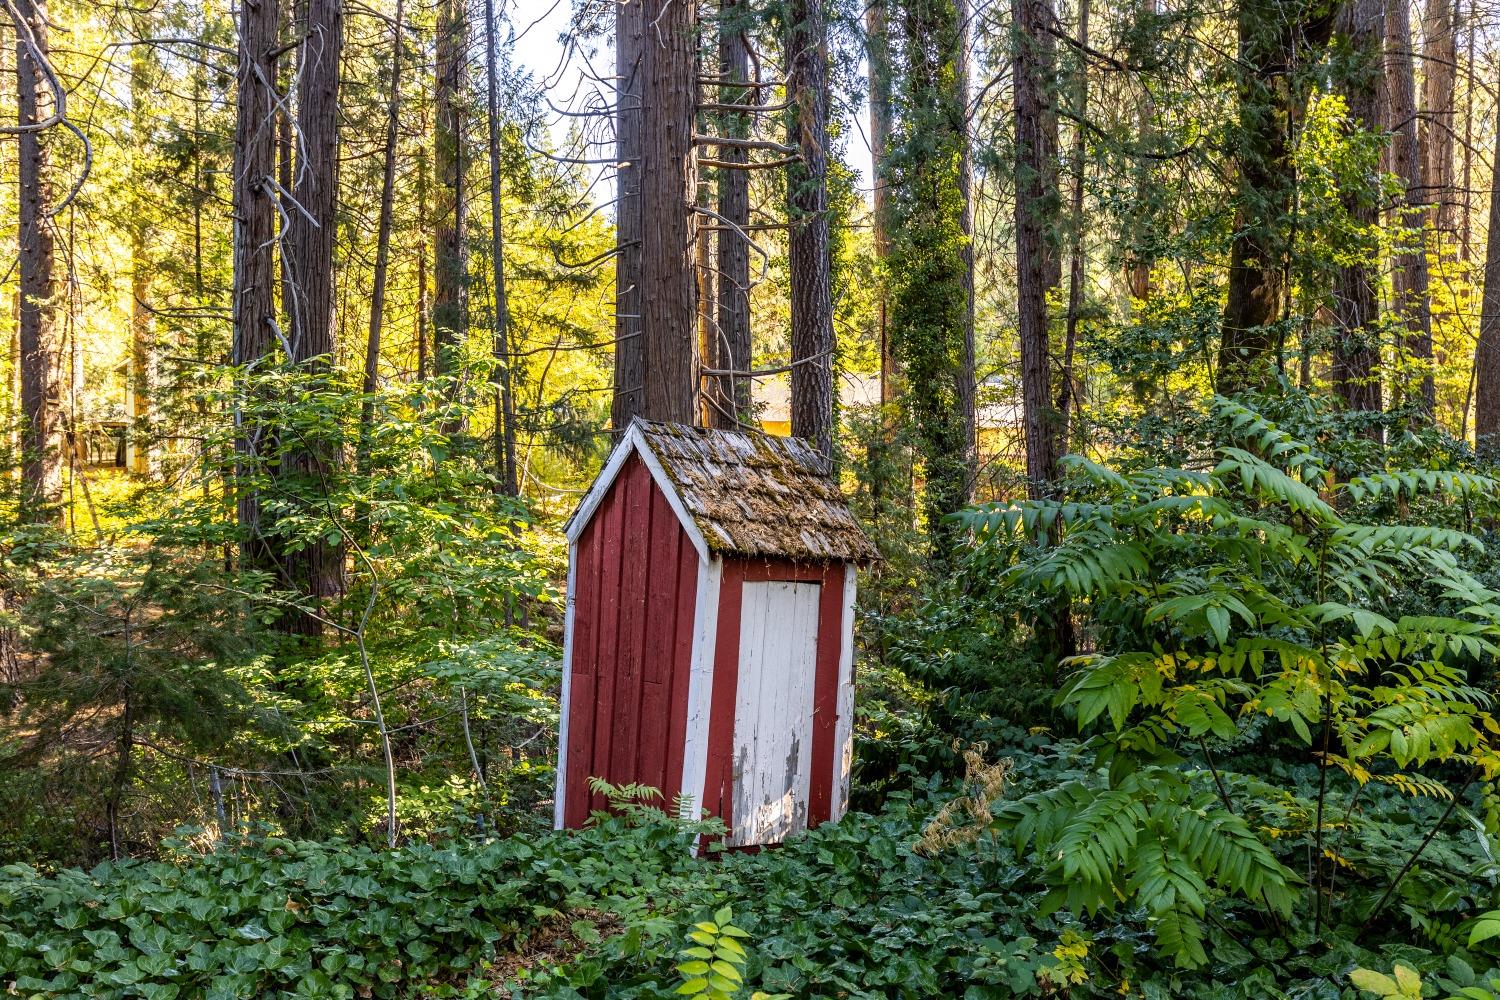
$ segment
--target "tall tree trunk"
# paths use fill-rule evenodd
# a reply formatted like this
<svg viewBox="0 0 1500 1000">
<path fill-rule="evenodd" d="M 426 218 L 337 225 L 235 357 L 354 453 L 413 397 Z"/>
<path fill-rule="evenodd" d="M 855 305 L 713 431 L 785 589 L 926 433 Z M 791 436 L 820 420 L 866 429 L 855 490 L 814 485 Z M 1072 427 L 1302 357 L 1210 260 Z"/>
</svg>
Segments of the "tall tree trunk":
<svg viewBox="0 0 1500 1000">
<path fill-rule="evenodd" d="M 518 494 L 516 461 L 515 414 L 512 385 L 512 355 L 504 258 L 503 212 L 500 161 L 501 128 L 498 86 L 498 42 L 493 0 L 485 0 L 486 62 L 488 109 L 488 149 L 490 185 L 492 290 L 493 296 L 493 355 L 497 366 L 498 382 L 495 401 L 496 475 L 503 495 L 514 497 Z"/>
<path fill-rule="evenodd" d="M 1083 249 L 1084 207 L 1087 147 L 1086 132 L 1082 126 L 1075 124 L 1071 162 L 1071 199 L 1069 245 L 1069 278 L 1063 359 L 1057 406 L 1060 430 L 1059 453 L 1068 453 L 1070 442 L 1070 413 L 1074 404 L 1074 355 L 1084 292 L 1085 266 Z M 1089 94 L 1087 60 L 1080 58 L 1077 62 L 1074 99 L 1076 105 L 1074 112 L 1080 121 L 1086 120 Z M 1079 0 L 1077 39 L 1086 47 L 1089 43 L 1090 0 Z"/>
<path fill-rule="evenodd" d="M 276 234 L 277 198 L 273 182 L 276 165 L 275 92 L 276 68 L 273 53 L 278 43 L 276 0 L 242 0 L 240 11 L 232 201 L 234 224 L 233 364 L 242 368 L 258 365 L 271 355 L 275 342 L 277 268 L 273 250 Z M 242 534 L 241 557 L 247 568 L 268 569 L 275 565 L 263 531 L 259 494 L 249 485 L 270 448 L 269 429 L 253 414 L 237 413 L 238 492 L 237 514 Z M 241 404 L 256 409 L 259 400 L 247 398 Z"/>
<path fill-rule="evenodd" d="M 1332 352 L 1332 379 L 1334 388 L 1350 410 L 1379 412 L 1382 407 L 1378 321 L 1378 271 L 1368 258 L 1361 256 L 1339 267 L 1334 279 L 1333 308 L 1337 333 Z M 1373 132 L 1380 129 L 1380 110 L 1384 0 L 1347 0 L 1339 15 L 1338 31 L 1345 36 L 1359 59 L 1341 85 L 1353 127 Z M 1372 232 L 1378 224 L 1380 193 L 1373 183 L 1362 189 L 1344 191 L 1341 196 L 1345 210 L 1354 222 Z M 1378 440 L 1381 429 L 1372 426 L 1367 433 Z"/>
<path fill-rule="evenodd" d="M 1472 259 L 1472 208 L 1473 204 L 1472 171 L 1474 156 L 1473 137 L 1475 84 L 1472 75 L 1466 77 L 1465 86 L 1464 132 L 1461 147 L 1462 153 L 1461 200 L 1459 208 L 1459 260 L 1466 263 Z M 1469 74 L 1473 73 L 1475 65 L 1475 39 L 1477 31 L 1477 0 L 1471 0 L 1467 19 L 1462 21 L 1461 25 L 1465 39 L 1466 54 L 1465 63 Z"/>
<path fill-rule="evenodd" d="M 1141 233 L 1128 231 L 1122 234 L 1128 248 L 1125 265 L 1127 287 L 1132 298 L 1143 302 L 1151 296 L 1152 271 L 1155 264 L 1154 254 L 1143 251 L 1139 238 Z M 1153 92 L 1143 84 L 1136 114 L 1137 125 L 1136 144 L 1143 152 L 1151 152 L 1155 139 L 1155 120 L 1156 110 Z M 1137 206 L 1145 205 L 1152 199 L 1155 177 L 1154 162 L 1149 156 L 1139 156 L 1134 166 L 1134 199 Z M 1159 0 L 1144 0 L 1137 9 L 1137 17 L 1146 23 L 1148 31 L 1154 31 L 1159 10 Z M 1126 222 L 1128 228 L 1135 229 L 1148 213 L 1140 212 L 1137 218 Z"/>
<path fill-rule="evenodd" d="M 1480 326 L 1474 364 L 1475 378 L 1475 438 L 1481 456 L 1493 461 L 1500 458 L 1500 133 L 1497 133 L 1490 188 L 1489 209 L 1489 237 L 1487 241 Z"/>
<path fill-rule="evenodd" d="M 153 398 L 155 375 L 154 321 L 151 306 L 151 276 L 153 267 L 148 246 L 148 180 L 138 164 L 133 164 L 132 188 L 135 211 L 129 225 L 131 268 L 131 341 L 128 448 L 130 471 L 147 476 L 155 472 L 154 450 L 152 446 Z M 148 46 L 132 46 L 130 84 L 132 125 L 141 142 L 150 128 L 151 72 L 154 64 Z"/>
<path fill-rule="evenodd" d="M 1288 268 L 1295 210 L 1296 168 L 1294 159 L 1295 135 L 1305 116 L 1310 84 L 1309 67 L 1330 37 L 1334 6 L 1317 0 L 1244 0 L 1238 10 L 1239 69 L 1237 87 L 1239 110 L 1239 147 L 1236 157 L 1239 174 L 1235 225 L 1216 379 L 1218 392 L 1226 394 L 1269 385 L 1276 375 L 1273 364 L 1280 339 L 1273 326 L 1286 318 L 1289 301 Z"/>
<path fill-rule="evenodd" d="M 693 130 L 697 107 L 697 6 L 678 0 L 632 0 L 623 6 L 643 6 L 641 73 L 644 79 L 640 139 L 639 237 L 642 246 L 638 304 L 644 355 L 644 385 L 641 414 L 647 418 L 692 424 L 698 416 L 698 355 L 695 259 L 698 220 L 694 209 L 697 187 Z"/>
<path fill-rule="evenodd" d="M 466 238 L 468 203 L 467 177 L 469 162 L 465 132 L 465 117 L 468 45 L 468 25 L 464 0 L 439 0 L 437 25 L 434 150 L 433 160 L 436 185 L 434 260 L 434 289 L 432 313 L 432 369 L 435 376 L 455 378 L 459 375 L 468 327 L 468 247 Z M 451 423 L 449 432 L 462 430 L 461 422 Z"/>
<path fill-rule="evenodd" d="M 296 213 L 293 191 L 295 158 L 294 137 L 296 97 L 293 91 L 304 55 L 300 37 L 306 21 L 306 0 L 287 0 L 279 27 L 281 47 L 288 49 L 285 59 L 278 61 L 279 83 L 277 118 L 277 173 L 280 232 L 283 240 L 287 240 L 292 215 Z M 297 323 L 296 310 L 297 290 L 291 272 L 291 258 L 287 247 L 283 244 L 279 257 L 280 279 L 280 326 L 285 331 L 291 331 Z"/>
<path fill-rule="evenodd" d="M 59 292 L 54 275 L 54 239 L 47 151 L 41 128 L 56 106 L 48 106 L 48 95 L 56 95 L 49 82 L 50 67 L 45 6 L 38 0 L 17 0 L 13 11 L 17 16 L 17 81 L 19 140 L 19 327 L 22 489 L 21 514 L 27 521 L 54 522 L 61 516 L 60 388 L 57 381 L 58 337 L 56 306 Z"/>
<path fill-rule="evenodd" d="M 1052 286 L 1050 261 L 1057 259 L 1056 234 L 1050 222 L 1058 204 L 1057 165 L 1047 123 L 1047 97 L 1054 68 L 1049 61 L 1053 48 L 1039 44 L 1054 18 L 1049 0 L 1012 0 L 1017 45 L 1014 59 L 1017 297 L 1028 492 L 1033 499 L 1048 496 L 1058 476 L 1063 426 L 1053 395 L 1046 296 Z"/>
<path fill-rule="evenodd" d="M 869 139 L 871 158 L 873 248 L 877 264 L 885 264 L 890 252 L 889 223 L 890 208 L 886 174 L 888 149 L 891 142 L 892 87 L 891 72 L 891 56 L 886 7 L 889 0 L 869 0 L 866 13 L 869 119 Z M 888 405 L 895 400 L 897 371 L 889 327 L 889 305 L 888 282 L 882 274 L 877 303 L 881 360 L 881 402 Z"/>
<path fill-rule="evenodd" d="M 1457 0 L 1427 0 L 1423 24 L 1424 39 L 1423 58 L 1423 113 L 1420 124 L 1419 139 L 1425 197 L 1431 207 L 1427 223 L 1438 233 L 1451 238 L 1457 235 L 1457 214 L 1459 205 L 1454 185 L 1456 117 L 1455 110 Z"/>
<path fill-rule="evenodd" d="M 431 376 L 431 365 L 429 349 L 430 289 L 428 261 L 429 247 L 424 240 L 417 248 L 415 283 L 417 300 L 414 332 L 416 361 L 416 377 L 418 382 L 424 382 Z M 416 153 L 416 187 L 415 191 L 419 232 L 425 234 L 429 231 L 428 192 L 428 155 L 425 146 L 418 146 Z"/>
<path fill-rule="evenodd" d="M 643 415 L 646 368 L 645 342 L 643 334 L 642 265 L 645 252 L 643 242 L 646 215 L 642 187 L 646 171 L 642 158 L 647 80 L 646 73 L 645 6 L 649 0 L 623 0 L 615 4 L 616 106 L 616 221 L 614 386 L 610 419 L 614 430 L 621 433 L 635 416 Z"/>
<path fill-rule="evenodd" d="M 288 229 L 286 251 L 293 293 L 292 362 L 313 374 L 331 369 L 334 349 L 335 291 L 333 271 L 338 181 L 338 102 L 340 63 L 343 39 L 343 0 L 308 0 L 297 99 L 297 120 L 300 155 L 292 191 L 298 210 L 292 213 Z M 330 544 L 321 532 L 317 538 L 303 540 L 302 546 L 281 556 L 288 586 L 311 600 L 314 609 L 342 589 L 343 544 Z M 302 434 L 302 440 L 283 454 L 282 480 L 296 484 L 305 503 L 318 503 L 339 457 L 336 442 Z M 283 618 L 283 626 L 293 634 L 317 635 L 322 629 L 315 615 L 292 611 Z"/>
<path fill-rule="evenodd" d="M 789 10 L 786 46 L 788 69 L 787 96 L 792 108 L 788 139 L 799 151 L 799 161 L 788 172 L 789 216 L 789 267 L 791 310 L 791 428 L 793 435 L 807 439 L 826 459 L 833 460 L 834 410 L 832 375 L 834 340 L 832 315 L 828 188 L 827 117 L 829 74 L 826 19 L 821 0 L 792 0 Z"/>
<path fill-rule="evenodd" d="M 368 473 L 374 420 L 374 394 L 379 390 L 379 367 L 382 345 L 382 333 L 394 208 L 394 192 L 399 133 L 401 79 L 404 50 L 402 34 L 403 30 L 404 0 L 396 0 L 392 31 L 393 40 L 387 101 L 385 143 L 376 246 L 362 388 L 365 398 L 362 405 L 356 465 L 361 474 Z"/>
<path fill-rule="evenodd" d="M 1433 348 L 1429 294 L 1429 273 L 1425 247 L 1423 220 L 1426 208 L 1418 134 L 1417 111 L 1408 0 L 1385 0 L 1385 81 L 1392 141 L 1391 146 L 1392 171 L 1401 182 L 1404 191 L 1397 214 L 1399 225 L 1408 229 L 1395 256 L 1392 286 L 1393 309 L 1403 326 L 1406 355 L 1422 368 L 1416 400 L 1428 421 L 1435 412 L 1435 384 L 1431 367 Z"/>
<path fill-rule="evenodd" d="M 747 236 L 749 221 L 749 173 L 744 169 L 720 168 L 718 172 L 718 212 L 720 216 L 716 252 L 718 273 L 717 306 L 717 329 L 708 358 L 712 368 L 731 371 L 751 370 L 752 344 L 749 296 L 750 272 L 750 249 Z M 744 0 L 720 0 L 719 52 L 720 72 L 725 84 L 719 88 L 720 103 L 742 106 L 757 102 L 759 90 L 734 84 L 748 82 L 750 66 L 744 16 L 747 6 Z M 715 426 L 726 427 L 753 423 L 751 379 L 741 376 L 721 376 L 716 380 L 711 415 Z M 749 138 L 751 118 L 747 112 L 729 111 L 720 116 L 720 133 L 733 138 Z M 721 147 L 719 157 L 729 163 L 748 163 L 748 150 L 738 147 Z"/>
</svg>

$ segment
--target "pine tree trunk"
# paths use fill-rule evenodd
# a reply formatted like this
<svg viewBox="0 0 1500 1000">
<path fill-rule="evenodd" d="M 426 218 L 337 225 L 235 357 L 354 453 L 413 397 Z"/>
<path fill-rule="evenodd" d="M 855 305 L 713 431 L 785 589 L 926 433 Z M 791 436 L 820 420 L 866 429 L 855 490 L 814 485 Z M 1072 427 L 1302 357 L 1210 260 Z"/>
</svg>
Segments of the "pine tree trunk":
<svg viewBox="0 0 1500 1000">
<path fill-rule="evenodd" d="M 512 497 L 518 495 L 515 437 L 515 414 L 513 398 L 508 304 L 504 260 L 503 210 L 500 165 L 500 114 L 498 88 L 498 42 L 493 0 L 485 0 L 486 66 L 488 106 L 488 150 L 490 183 L 492 291 L 493 295 L 493 334 L 492 351 L 497 368 L 498 382 L 495 403 L 495 453 L 496 475 L 502 494 Z"/>
<path fill-rule="evenodd" d="M 376 252 L 374 263 L 362 390 L 366 398 L 362 404 L 356 466 L 361 474 L 368 474 L 374 419 L 374 394 L 379 390 L 379 368 L 382 346 L 383 323 L 394 209 L 394 191 L 398 148 L 402 67 L 404 51 L 402 34 L 403 28 L 404 0 L 396 0 L 392 31 L 393 40 L 386 112 L 386 126 Z"/>
<path fill-rule="evenodd" d="M 1397 224 L 1409 231 L 1403 235 L 1393 261 L 1392 308 L 1403 326 L 1406 353 L 1421 369 L 1415 401 L 1429 421 L 1435 412 L 1435 384 L 1431 367 L 1433 352 L 1429 291 L 1429 273 L 1425 247 L 1423 223 L 1427 202 L 1423 189 L 1423 175 L 1418 137 L 1417 110 L 1408 0 L 1386 0 L 1385 80 L 1391 136 L 1391 170 L 1401 182 L 1404 190 L 1396 215 Z"/>
<path fill-rule="evenodd" d="M 1458 234 L 1457 215 L 1459 204 L 1454 187 L 1455 163 L 1455 92 L 1457 51 L 1456 40 L 1457 0 L 1428 0 L 1423 21 L 1424 40 L 1423 59 L 1423 113 L 1420 124 L 1419 141 L 1423 166 L 1424 196 L 1432 207 L 1427 222 L 1436 232 L 1451 239 Z"/>
<path fill-rule="evenodd" d="M 461 370 L 463 349 L 468 330 L 468 248 L 466 236 L 468 207 L 467 177 L 469 162 L 466 138 L 468 27 L 464 0 L 439 0 L 436 45 L 435 121 L 433 163 L 436 186 L 434 225 L 434 289 L 432 309 L 432 371 L 436 377 L 457 378 Z M 462 421 L 453 421 L 448 428 L 450 434 L 462 431 Z"/>
<path fill-rule="evenodd" d="M 1268 386 L 1276 375 L 1273 364 L 1280 340 L 1274 325 L 1286 318 L 1289 304 L 1288 272 L 1296 182 L 1293 139 L 1305 116 L 1309 89 L 1307 66 L 1313 64 L 1331 34 L 1333 7 L 1313 0 L 1244 0 L 1238 10 L 1239 77 L 1238 81 L 1239 129 L 1237 208 L 1216 381 L 1220 394 Z"/>
<path fill-rule="evenodd" d="M 151 476 L 157 469 L 152 445 L 153 399 L 155 368 L 154 322 L 151 307 L 151 276 L 153 268 L 147 241 L 149 215 L 146 203 L 147 179 L 138 164 L 133 164 L 132 182 L 135 213 L 129 224 L 131 267 L 131 343 L 128 446 L 131 472 Z M 138 136 L 144 137 L 149 127 L 150 73 L 153 64 L 147 46 L 132 46 L 130 83 L 132 124 Z"/>
<path fill-rule="evenodd" d="M 431 306 L 428 258 L 429 248 L 425 240 L 417 248 L 415 281 L 417 297 L 414 335 L 416 360 L 416 380 L 424 383 L 431 375 L 429 323 Z M 415 192 L 419 233 L 426 234 L 429 230 L 428 196 L 429 192 L 428 173 L 428 154 L 425 146 L 419 146 L 416 152 L 416 183 Z"/>
<path fill-rule="evenodd" d="M 1491 461 L 1500 458 L 1500 134 L 1497 133 L 1490 188 L 1489 229 L 1490 237 L 1487 241 L 1480 326 L 1474 364 L 1475 378 L 1475 438 L 1480 454 Z"/>
<path fill-rule="evenodd" d="M 717 232 L 717 330 L 711 340 L 710 366 L 718 370 L 749 371 L 752 352 L 751 320 L 748 290 L 750 282 L 750 250 L 746 235 L 729 228 L 736 225 L 743 230 L 749 225 L 749 171 L 720 168 L 718 179 L 718 214 L 722 217 Z M 736 106 L 758 103 L 759 90 L 733 84 L 749 81 L 749 53 L 745 35 L 748 26 L 740 22 L 747 6 L 742 0 L 720 0 L 719 56 L 721 77 L 730 82 L 719 89 L 719 102 Z M 715 426 L 730 427 L 753 423 L 750 378 L 720 375 L 715 381 L 710 414 Z M 737 138 L 749 138 L 750 114 L 728 111 L 720 116 L 720 134 Z M 732 163 L 748 162 L 748 150 L 735 147 L 720 148 L 719 158 Z"/>
<path fill-rule="evenodd" d="M 1067 454 L 1070 442 L 1070 414 L 1074 405 L 1074 361 L 1078 328 L 1084 293 L 1085 265 L 1083 249 L 1084 205 L 1087 147 L 1085 129 L 1075 124 L 1071 161 L 1071 193 L 1069 247 L 1069 278 L 1063 359 L 1057 406 L 1061 426 L 1059 446 L 1060 453 Z M 1088 104 L 1088 63 L 1079 58 L 1076 71 L 1074 112 L 1080 119 L 1086 119 Z M 1090 0 L 1079 0 L 1078 40 L 1085 47 L 1089 42 Z"/>
<path fill-rule="evenodd" d="M 878 264 L 884 264 L 890 253 L 889 224 L 889 195 L 886 174 L 887 151 L 891 141 L 891 57 L 886 5 L 890 0 L 869 0 L 866 13 L 869 119 L 869 137 L 872 177 L 872 237 L 874 254 Z M 888 282 L 882 274 L 877 303 L 881 360 L 881 403 L 890 405 L 896 398 L 897 367 L 890 337 Z"/>
<path fill-rule="evenodd" d="M 1472 259 L 1472 213 L 1473 203 L 1472 170 L 1474 158 L 1473 128 L 1475 115 L 1474 98 L 1476 87 L 1472 76 L 1467 76 L 1464 89 L 1465 99 L 1463 130 L 1463 139 L 1460 145 L 1462 153 L 1462 167 L 1460 185 L 1460 200 L 1458 216 L 1459 230 L 1459 261 L 1466 263 Z M 1477 32 L 1477 21 L 1476 0 L 1470 0 L 1467 19 L 1461 22 L 1466 51 L 1465 63 L 1469 74 L 1473 74 L 1475 66 L 1475 40 Z"/>
<path fill-rule="evenodd" d="M 791 108 L 788 141 L 799 149 L 799 162 L 788 171 L 789 217 L 789 267 L 791 310 L 791 428 L 793 435 L 807 439 L 826 458 L 832 461 L 834 438 L 832 368 L 834 341 L 832 320 L 831 275 L 827 177 L 828 165 L 827 138 L 828 81 L 827 24 L 820 0 L 792 0 L 788 13 L 787 59 L 788 67 L 787 93 Z"/>
<path fill-rule="evenodd" d="M 343 0 L 308 0 L 297 97 L 297 120 L 300 156 L 292 194 L 299 209 L 291 214 L 285 246 L 292 293 L 291 361 L 309 373 L 325 373 L 333 367 L 335 300 L 333 257 L 337 222 L 339 70 L 343 39 Z M 299 550 L 281 554 L 287 586 L 310 599 L 314 609 L 342 590 L 343 545 L 320 537 L 306 540 Z M 303 441 L 283 454 L 281 475 L 306 500 L 318 499 L 339 460 L 336 442 L 303 435 Z M 323 627 L 314 615 L 295 611 L 283 616 L 283 627 L 293 634 L 318 635 Z"/>
<path fill-rule="evenodd" d="M 1057 259 L 1056 240 L 1047 212 L 1057 204 L 1057 164 L 1047 122 L 1047 82 L 1052 75 L 1051 47 L 1038 44 L 1054 16 L 1048 0 L 1013 0 L 1013 18 L 1017 37 L 1014 67 L 1014 106 L 1017 192 L 1016 206 L 1017 299 L 1028 492 L 1033 499 L 1048 496 L 1058 476 L 1062 423 L 1053 395 L 1046 296 L 1052 286 L 1050 261 Z"/>
<path fill-rule="evenodd" d="M 1378 412 L 1382 409 L 1378 320 L 1378 271 L 1368 260 L 1360 258 L 1338 267 L 1334 280 L 1333 309 L 1337 333 L 1332 352 L 1332 379 L 1334 388 L 1350 410 Z M 1359 58 L 1340 88 L 1345 96 L 1352 125 L 1371 132 L 1380 129 L 1380 109 L 1384 0 L 1350 0 L 1341 11 L 1338 29 Z M 1373 231 L 1378 224 L 1380 192 L 1371 184 L 1367 189 L 1344 191 L 1341 199 L 1351 221 Z M 1367 432 L 1377 440 L 1381 432 L 1377 426 Z"/>
<path fill-rule="evenodd" d="M 1152 273 L 1155 263 L 1154 257 L 1144 253 L 1137 241 L 1140 234 L 1129 230 L 1134 228 L 1127 219 L 1127 231 L 1122 234 L 1128 248 L 1125 270 L 1127 286 L 1132 299 L 1143 302 L 1150 297 L 1152 289 Z M 1151 152 L 1155 139 L 1155 121 L 1156 109 L 1153 95 L 1148 87 L 1143 86 L 1136 115 L 1137 126 L 1136 144 L 1143 152 Z M 1149 203 L 1153 195 L 1151 188 L 1155 178 L 1154 161 L 1147 156 L 1139 156 L 1134 167 L 1134 196 L 1137 206 Z M 1143 0 L 1138 10 L 1138 18 L 1147 22 L 1150 31 L 1155 29 L 1159 0 Z"/>
<path fill-rule="evenodd" d="M 698 417 L 698 354 L 695 258 L 698 219 L 693 209 L 697 188 L 693 130 L 697 107 L 697 7 L 682 0 L 634 0 L 625 7 L 643 3 L 643 110 L 640 135 L 640 217 L 638 235 L 642 245 L 638 304 L 644 356 L 642 415 L 650 419 L 693 424 Z"/>
<path fill-rule="evenodd" d="M 60 518 L 61 488 L 60 391 L 56 377 L 58 342 L 56 301 L 60 293 L 54 277 L 54 244 L 48 154 L 41 129 L 30 128 L 50 118 L 51 102 L 45 67 L 49 55 L 45 6 L 37 0 L 18 0 L 15 5 L 17 40 L 18 125 L 25 130 L 19 134 L 19 322 L 20 394 L 22 422 L 21 459 L 22 484 L 21 515 L 30 522 L 51 522 Z M 25 43 L 29 36 L 36 50 Z"/>
<path fill-rule="evenodd" d="M 278 43 L 276 0 L 243 0 L 240 10 L 233 180 L 234 255 L 233 339 L 232 362 L 237 366 L 258 365 L 273 352 L 275 341 L 277 267 L 273 251 L 276 236 L 277 196 L 272 183 L 276 166 L 275 105 L 276 66 L 272 55 Z M 270 448 L 269 430 L 252 415 L 237 414 L 238 489 L 237 514 L 242 533 L 241 558 L 247 568 L 268 570 L 276 563 L 265 542 L 259 494 L 247 485 Z"/>
<path fill-rule="evenodd" d="M 614 392 L 611 409 L 611 424 L 618 433 L 624 430 L 635 416 L 644 414 L 644 387 L 646 372 L 642 293 L 643 232 L 646 218 L 642 187 L 646 169 L 642 159 L 646 88 L 645 43 L 645 0 L 622 0 L 615 4 L 616 104 L 616 215 Z"/>
</svg>

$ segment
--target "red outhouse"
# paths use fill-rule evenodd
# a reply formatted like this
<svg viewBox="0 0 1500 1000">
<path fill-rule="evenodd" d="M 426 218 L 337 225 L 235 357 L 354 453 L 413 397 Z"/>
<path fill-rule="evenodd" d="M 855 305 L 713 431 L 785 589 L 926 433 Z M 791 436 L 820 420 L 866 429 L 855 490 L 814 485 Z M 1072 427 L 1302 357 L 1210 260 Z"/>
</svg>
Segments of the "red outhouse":
<svg viewBox="0 0 1500 1000">
<path fill-rule="evenodd" d="M 604 802 L 588 788 L 591 777 L 660 788 L 669 803 L 682 794 L 692 817 L 715 815 L 728 826 L 727 846 L 766 845 L 844 813 L 852 753 L 852 636 L 856 567 L 876 556 L 816 451 L 803 440 L 637 420 L 629 427 L 567 526 L 569 560 L 555 826 L 578 827 Z"/>
</svg>

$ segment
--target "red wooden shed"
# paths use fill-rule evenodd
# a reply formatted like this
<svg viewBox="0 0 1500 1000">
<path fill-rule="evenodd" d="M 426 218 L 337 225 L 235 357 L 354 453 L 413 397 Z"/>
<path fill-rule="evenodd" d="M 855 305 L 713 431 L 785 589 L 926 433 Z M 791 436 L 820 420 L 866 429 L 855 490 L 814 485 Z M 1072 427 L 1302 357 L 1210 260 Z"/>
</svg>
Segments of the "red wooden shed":
<svg viewBox="0 0 1500 1000">
<path fill-rule="evenodd" d="M 729 827 L 727 846 L 773 844 L 809 826 L 839 818 L 846 808 L 852 749 L 852 635 L 856 567 L 876 556 L 816 451 L 799 439 L 636 420 L 628 429 L 568 524 L 569 562 L 555 826 L 578 827 L 603 801 L 589 792 L 590 777 L 660 788 L 668 802 L 685 795 L 692 818 L 713 814 Z"/>
</svg>

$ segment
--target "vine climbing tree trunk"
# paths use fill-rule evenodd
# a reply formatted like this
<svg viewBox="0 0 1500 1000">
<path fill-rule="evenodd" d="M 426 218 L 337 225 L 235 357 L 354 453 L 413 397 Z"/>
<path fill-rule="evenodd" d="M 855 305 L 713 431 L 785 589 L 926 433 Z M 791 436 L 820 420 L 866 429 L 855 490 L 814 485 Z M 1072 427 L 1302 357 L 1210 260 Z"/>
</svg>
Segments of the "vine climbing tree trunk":
<svg viewBox="0 0 1500 1000">
<path fill-rule="evenodd" d="M 960 542 L 947 516 L 968 504 L 972 485 L 973 395 L 970 336 L 972 282 L 969 269 L 966 158 L 968 139 L 962 70 L 965 56 L 965 30 L 960 5 L 953 0 L 913 0 L 888 8 L 894 16 L 899 10 L 899 45 L 891 47 L 900 60 L 892 71 L 895 119 L 888 175 L 890 197 L 889 320 L 890 340 L 903 384 L 902 404 L 909 415 L 923 476 L 922 509 L 934 558 L 940 563 L 950 560 Z"/>
<path fill-rule="evenodd" d="M 789 169 L 788 182 L 790 233 L 788 242 L 791 309 L 791 428 L 793 435 L 807 439 L 826 458 L 832 460 L 834 440 L 834 408 L 832 368 L 834 346 L 827 175 L 828 56 L 827 23 L 821 0 L 791 0 L 786 45 L 788 68 L 787 96 L 791 107 L 788 141 L 798 149 L 798 162 Z"/>
</svg>

